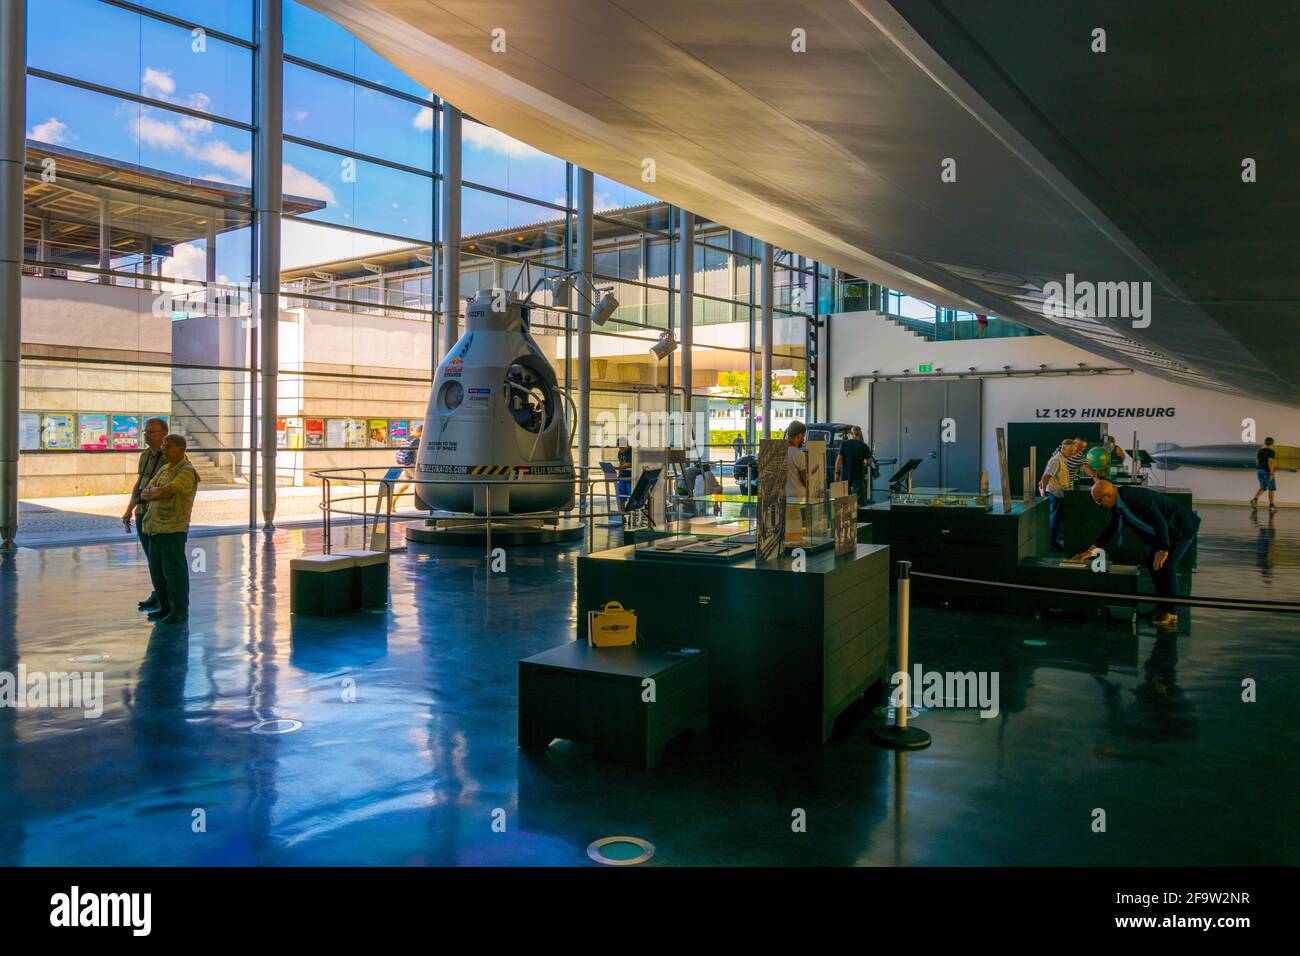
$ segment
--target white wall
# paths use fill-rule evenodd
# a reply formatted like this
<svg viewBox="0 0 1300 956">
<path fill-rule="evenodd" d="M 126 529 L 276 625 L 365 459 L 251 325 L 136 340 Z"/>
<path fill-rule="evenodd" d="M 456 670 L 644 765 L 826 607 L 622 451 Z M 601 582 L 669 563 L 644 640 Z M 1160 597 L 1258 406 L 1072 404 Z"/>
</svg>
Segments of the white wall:
<svg viewBox="0 0 1300 956">
<path fill-rule="evenodd" d="M 1097 408 L 1172 409 L 1172 417 L 1076 417 L 1075 421 L 1105 421 L 1108 431 L 1128 447 L 1136 430 L 1142 448 L 1153 450 L 1160 441 L 1186 446 L 1241 443 L 1244 418 L 1255 419 L 1258 442 L 1270 434 L 1282 445 L 1300 445 L 1300 409 L 1235 395 L 1177 384 L 1136 371 L 1127 375 L 983 379 L 982 465 L 995 489 L 998 483 L 996 428 L 1011 422 L 1031 422 L 1046 409 L 1049 418 L 1056 419 L 1058 409 L 1088 410 Z M 834 421 L 870 424 L 869 383 L 860 383 L 852 393 L 844 393 L 843 378 L 856 374 L 915 372 L 924 362 L 945 373 L 968 370 L 999 371 L 1005 366 L 1022 369 L 1117 365 L 1048 336 L 1002 338 L 954 342 L 930 342 L 903 329 L 876 313 L 854 312 L 831 316 L 831 369 L 824 381 L 834 391 L 831 408 Z M 1171 471 L 1153 470 L 1153 482 L 1192 489 L 1196 501 L 1244 504 L 1257 488 L 1253 471 L 1180 467 Z M 1278 498 L 1300 500 L 1300 476 L 1282 473 Z"/>
</svg>

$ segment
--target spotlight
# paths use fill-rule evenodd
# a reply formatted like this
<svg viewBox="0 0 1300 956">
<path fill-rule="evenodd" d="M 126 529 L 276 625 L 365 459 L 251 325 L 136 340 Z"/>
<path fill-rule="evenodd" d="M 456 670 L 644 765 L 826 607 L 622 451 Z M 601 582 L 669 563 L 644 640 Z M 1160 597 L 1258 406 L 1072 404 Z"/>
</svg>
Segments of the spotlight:
<svg viewBox="0 0 1300 956">
<path fill-rule="evenodd" d="M 655 355 L 657 359 L 662 360 L 676 351 L 678 344 L 670 331 L 666 330 L 661 335 L 658 341 L 650 347 L 650 351 Z"/>
<path fill-rule="evenodd" d="M 590 321 L 595 325 L 601 326 L 608 320 L 619 305 L 618 301 L 611 291 L 607 291 L 596 300 L 589 314 Z"/>
</svg>

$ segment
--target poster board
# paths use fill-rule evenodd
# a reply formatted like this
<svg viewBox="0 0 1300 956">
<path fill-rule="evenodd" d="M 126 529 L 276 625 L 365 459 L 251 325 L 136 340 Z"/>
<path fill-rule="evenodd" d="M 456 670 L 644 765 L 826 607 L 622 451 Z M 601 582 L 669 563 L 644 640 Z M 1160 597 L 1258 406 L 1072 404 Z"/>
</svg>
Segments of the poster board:
<svg viewBox="0 0 1300 956">
<path fill-rule="evenodd" d="M 41 449 L 41 416 L 37 413 L 20 413 L 19 420 L 19 451 Z"/>
<path fill-rule="evenodd" d="M 409 427 L 408 420 L 389 420 L 388 427 L 388 434 L 389 444 L 393 446 L 405 446 L 409 437 Z"/>
<path fill-rule="evenodd" d="M 756 562 L 766 562 L 776 560 L 781 555 L 785 534 L 786 502 L 786 441 L 782 439 L 760 439 L 758 459 L 759 482 L 756 539 Z"/>
<path fill-rule="evenodd" d="M 824 503 L 827 497 L 827 469 L 826 454 L 827 442 L 823 440 L 805 441 L 804 449 L 808 472 L 807 523 L 809 536 L 826 538 L 830 530 L 827 526 L 828 518 Z"/>
<path fill-rule="evenodd" d="M 367 445 L 372 448 L 383 447 L 388 447 L 388 434 L 389 424 L 388 420 L 373 419 L 368 421 L 368 436 Z"/>
<path fill-rule="evenodd" d="M 74 433 L 73 416 L 69 414 L 44 414 L 41 421 L 41 447 L 45 449 L 60 450 L 71 450 L 74 446 Z"/>
<path fill-rule="evenodd" d="M 83 413 L 78 415 L 78 445 L 81 450 L 87 450 L 91 451 L 104 450 L 108 449 L 108 415 L 99 413 Z"/>
<path fill-rule="evenodd" d="M 834 538 L 834 549 L 836 554 L 850 554 L 855 552 L 857 541 L 857 515 L 858 501 L 855 495 L 844 495 L 833 498 L 832 506 Z"/>
<path fill-rule="evenodd" d="M 141 443 L 142 433 L 142 426 L 140 416 L 134 415 L 112 415 L 110 423 L 110 447 L 114 449 L 138 449 Z"/>
<path fill-rule="evenodd" d="M 367 443 L 367 436 L 366 421 L 357 419 L 344 419 L 345 437 L 344 446 L 350 448 L 365 448 Z"/>
<path fill-rule="evenodd" d="M 319 449 L 324 447 L 325 435 L 325 421 L 318 419 L 305 419 L 304 424 L 304 439 L 305 447 L 309 449 Z"/>
<path fill-rule="evenodd" d="M 1006 430 L 999 426 L 996 431 L 997 450 L 1001 481 L 1002 511 L 1005 515 L 1012 511 L 1011 486 L 1007 460 Z"/>
</svg>

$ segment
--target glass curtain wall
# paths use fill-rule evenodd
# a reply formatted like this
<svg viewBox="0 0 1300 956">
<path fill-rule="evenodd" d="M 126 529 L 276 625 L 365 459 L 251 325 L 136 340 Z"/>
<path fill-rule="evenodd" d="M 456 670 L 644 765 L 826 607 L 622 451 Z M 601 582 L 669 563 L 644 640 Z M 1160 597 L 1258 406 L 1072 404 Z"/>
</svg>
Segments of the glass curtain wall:
<svg viewBox="0 0 1300 956">
<path fill-rule="evenodd" d="M 122 494 L 131 487 L 144 419 L 157 414 L 186 435 L 207 496 L 230 502 L 228 520 L 247 510 L 256 429 L 253 201 L 255 18 L 254 0 L 206 3 L 45 0 L 30 4 L 21 469 L 23 498 Z M 285 0 L 280 378 L 276 428 L 280 514 L 309 513 L 317 507 L 310 472 L 331 467 L 393 464 L 396 452 L 422 425 L 434 353 L 440 271 L 439 99 L 327 18 L 292 0 Z M 724 460 L 762 436 L 757 242 L 725 225 L 701 219 L 696 226 L 690 433 L 667 422 L 663 412 L 684 410 L 681 352 L 658 360 L 649 348 L 670 327 L 680 343 L 677 210 L 649 193 L 594 176 L 594 280 L 615 293 L 620 307 L 592 336 L 592 462 L 612 460 L 619 437 L 690 445 L 700 454 Z M 575 265 L 574 168 L 467 116 L 462 128 L 461 300 L 494 286 L 527 295 L 542 275 Z M 772 435 L 807 413 L 807 321 L 818 311 L 815 262 L 777 252 Z M 575 294 L 567 307 L 536 291 L 532 331 L 572 398 L 576 398 L 577 316 L 590 307 Z"/>
<path fill-rule="evenodd" d="M 111 528 L 125 507 L 121 495 L 133 484 L 145 419 L 159 417 L 185 436 L 202 479 L 200 498 L 234 497 L 234 519 L 247 512 L 239 489 L 247 487 L 251 378 L 247 336 L 252 310 L 253 4 L 106 3 L 101 0 L 43 0 L 28 4 L 27 153 L 24 212 L 23 325 L 20 404 L 20 496 L 26 499 L 77 498 L 76 510 Z M 31 508 L 22 523 L 38 531 L 55 509 Z"/>
</svg>

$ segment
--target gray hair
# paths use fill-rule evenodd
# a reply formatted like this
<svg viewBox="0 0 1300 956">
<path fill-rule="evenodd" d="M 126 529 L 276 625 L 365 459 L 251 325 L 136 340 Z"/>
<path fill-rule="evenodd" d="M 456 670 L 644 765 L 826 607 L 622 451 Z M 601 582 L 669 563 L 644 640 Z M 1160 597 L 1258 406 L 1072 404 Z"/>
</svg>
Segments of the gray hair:
<svg viewBox="0 0 1300 956">
<path fill-rule="evenodd" d="M 173 445 L 178 446 L 183 451 L 187 449 L 187 441 L 185 437 L 178 433 L 171 433 L 166 436 L 163 443 L 165 445 Z"/>
</svg>

